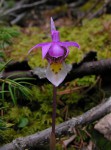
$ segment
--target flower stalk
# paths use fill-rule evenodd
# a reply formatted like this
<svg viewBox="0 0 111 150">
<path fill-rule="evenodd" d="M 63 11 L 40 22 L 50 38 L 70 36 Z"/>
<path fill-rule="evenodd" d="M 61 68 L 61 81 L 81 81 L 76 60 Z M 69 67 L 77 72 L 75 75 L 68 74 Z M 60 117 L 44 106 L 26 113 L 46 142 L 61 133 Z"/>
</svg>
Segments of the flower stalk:
<svg viewBox="0 0 111 150">
<path fill-rule="evenodd" d="M 56 144 L 56 138 L 55 133 L 56 119 L 56 107 L 57 103 L 56 105 L 57 99 L 57 87 L 53 85 L 53 98 L 52 111 L 52 129 L 50 137 L 50 150 L 55 150 Z"/>
<path fill-rule="evenodd" d="M 53 107 L 52 118 L 52 131 L 55 135 L 55 129 L 56 115 L 56 108 L 57 94 L 57 86 L 56 88 L 53 84 L 53 102 L 52 109 Z"/>
</svg>

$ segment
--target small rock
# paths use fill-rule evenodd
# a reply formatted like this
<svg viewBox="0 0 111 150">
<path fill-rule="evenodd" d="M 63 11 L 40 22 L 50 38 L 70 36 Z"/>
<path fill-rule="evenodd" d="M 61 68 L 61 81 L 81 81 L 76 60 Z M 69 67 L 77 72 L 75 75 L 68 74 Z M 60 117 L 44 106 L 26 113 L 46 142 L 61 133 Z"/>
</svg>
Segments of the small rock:
<svg viewBox="0 0 111 150">
<path fill-rule="evenodd" d="M 111 113 L 109 114 L 104 117 L 99 121 L 98 122 L 95 126 L 94 129 L 95 129 L 100 132 L 100 133 L 104 135 L 104 137 L 111 141 Z"/>
</svg>

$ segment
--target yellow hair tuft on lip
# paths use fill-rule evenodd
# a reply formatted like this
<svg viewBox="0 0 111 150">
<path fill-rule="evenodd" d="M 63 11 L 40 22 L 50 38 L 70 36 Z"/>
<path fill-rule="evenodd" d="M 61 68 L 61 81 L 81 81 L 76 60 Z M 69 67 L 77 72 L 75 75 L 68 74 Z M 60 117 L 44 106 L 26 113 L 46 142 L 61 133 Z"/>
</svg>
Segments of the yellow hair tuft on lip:
<svg viewBox="0 0 111 150">
<path fill-rule="evenodd" d="M 50 67 L 53 73 L 54 72 L 56 75 L 62 68 L 62 64 L 59 62 L 53 62 L 55 63 L 51 63 Z"/>
</svg>

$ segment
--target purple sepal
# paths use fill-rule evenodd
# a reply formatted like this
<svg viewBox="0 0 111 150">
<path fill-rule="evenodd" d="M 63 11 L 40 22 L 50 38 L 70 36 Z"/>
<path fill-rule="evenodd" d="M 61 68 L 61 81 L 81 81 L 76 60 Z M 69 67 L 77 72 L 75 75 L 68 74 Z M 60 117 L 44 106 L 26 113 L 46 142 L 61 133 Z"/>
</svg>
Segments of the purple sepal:
<svg viewBox="0 0 111 150">
<path fill-rule="evenodd" d="M 41 43 L 34 46 L 28 51 L 28 54 L 33 50 L 40 47 L 45 46 L 48 44 L 50 44 L 50 42 L 44 42 L 46 43 Z"/>
<path fill-rule="evenodd" d="M 52 44 L 50 43 L 48 44 L 44 44 L 46 45 L 42 46 L 42 58 L 44 59 Z"/>
<path fill-rule="evenodd" d="M 56 31 L 55 25 L 53 20 L 51 16 L 51 32 L 54 31 Z"/>
<path fill-rule="evenodd" d="M 57 43 L 61 46 L 67 47 L 72 46 L 79 48 L 80 48 L 79 44 L 75 42 L 59 42 Z"/>
</svg>

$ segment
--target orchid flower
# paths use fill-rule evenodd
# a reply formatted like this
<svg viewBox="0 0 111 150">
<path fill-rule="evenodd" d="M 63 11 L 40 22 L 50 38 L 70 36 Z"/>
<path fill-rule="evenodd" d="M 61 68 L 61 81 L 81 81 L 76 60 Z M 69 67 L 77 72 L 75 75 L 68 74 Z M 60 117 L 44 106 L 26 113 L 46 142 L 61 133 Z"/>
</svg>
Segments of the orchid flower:
<svg viewBox="0 0 111 150">
<path fill-rule="evenodd" d="M 80 47 L 78 43 L 70 41 L 71 42 L 61 42 L 60 39 L 59 31 L 56 30 L 54 22 L 52 18 L 51 19 L 51 34 L 52 42 L 47 42 L 38 44 L 33 47 L 29 50 L 29 53 L 33 50 L 40 47 L 42 48 L 42 57 L 43 59 L 47 59 L 48 63 L 48 66 L 46 70 L 46 76 L 47 78 L 53 85 L 58 86 L 65 78 L 68 72 L 67 65 L 65 64 L 65 60 L 69 53 L 69 49 L 68 49 L 70 46 L 74 46 L 78 48 Z"/>
</svg>

